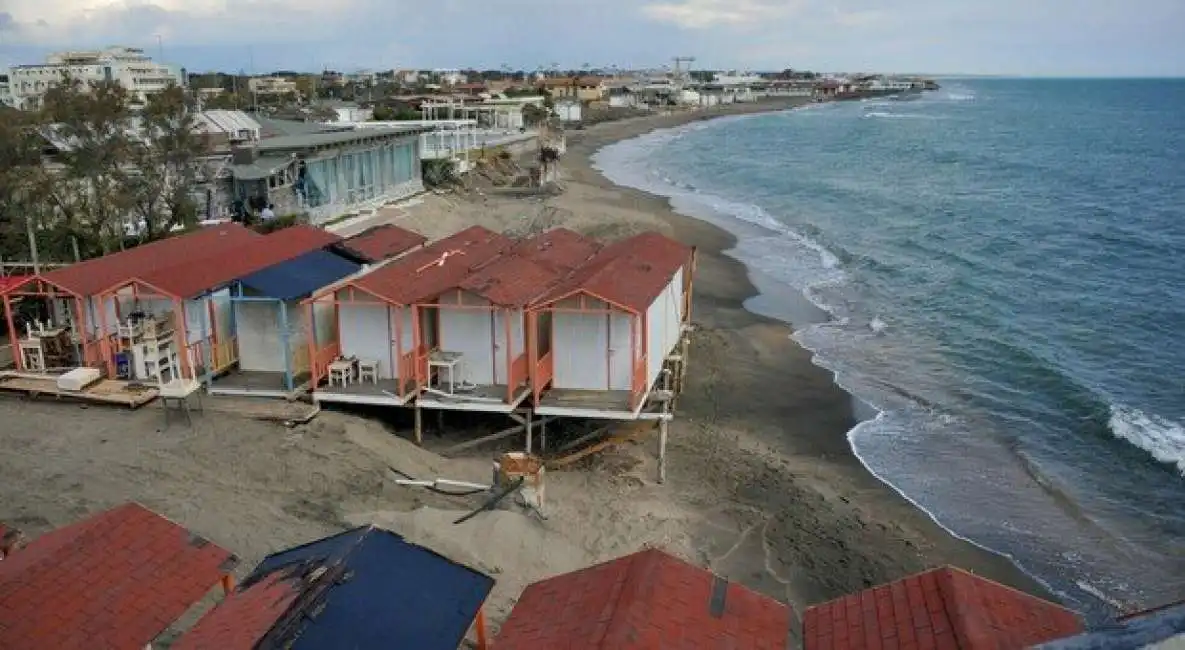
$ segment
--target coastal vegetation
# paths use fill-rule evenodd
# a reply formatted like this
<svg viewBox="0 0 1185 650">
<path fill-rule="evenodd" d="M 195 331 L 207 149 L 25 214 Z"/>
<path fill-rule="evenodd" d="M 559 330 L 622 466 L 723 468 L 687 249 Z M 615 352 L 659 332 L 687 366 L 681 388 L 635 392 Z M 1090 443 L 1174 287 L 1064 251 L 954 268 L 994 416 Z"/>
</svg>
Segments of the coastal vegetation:
<svg viewBox="0 0 1185 650">
<path fill-rule="evenodd" d="M 202 171 L 199 162 L 206 146 L 196 129 L 192 98 L 179 86 L 151 96 L 140 106 L 117 82 L 85 83 L 68 79 L 47 91 L 37 111 L 6 111 L 0 122 L 0 211 L 0 256 L 6 259 L 71 259 L 101 254 L 160 237 L 174 228 L 190 226 L 198 220 L 197 202 L 190 192 Z"/>
</svg>

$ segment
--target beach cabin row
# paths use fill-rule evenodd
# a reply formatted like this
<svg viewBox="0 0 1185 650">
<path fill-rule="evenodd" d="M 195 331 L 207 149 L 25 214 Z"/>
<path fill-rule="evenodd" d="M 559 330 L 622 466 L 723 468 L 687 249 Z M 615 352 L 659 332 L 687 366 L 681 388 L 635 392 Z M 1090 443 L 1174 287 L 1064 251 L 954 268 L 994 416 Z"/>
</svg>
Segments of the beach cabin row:
<svg viewBox="0 0 1185 650">
<path fill-rule="evenodd" d="M 236 224 L 222 224 L 28 278 L 2 293 L 8 330 L 24 333 L 13 341 L 16 368 L 33 372 L 50 372 L 80 366 L 98 367 L 107 376 L 185 387 L 184 394 L 206 383 L 212 393 L 292 396 L 310 376 L 306 331 L 325 340 L 335 337 L 333 312 L 316 313 L 314 327 L 306 326 L 299 302 L 317 289 L 424 243 L 420 235 L 390 226 L 378 227 L 347 240 L 321 229 L 300 225 L 261 235 Z M 31 300 L 39 304 L 18 320 L 13 306 Z M 65 354 L 48 354 L 65 346 Z"/>
<path fill-rule="evenodd" d="M 621 419 L 649 418 L 644 409 L 664 370 L 664 364 L 681 343 L 689 317 L 694 250 L 656 233 L 646 233 L 606 245 L 561 227 L 520 241 L 476 225 L 313 293 L 304 303 L 307 324 L 331 309 L 336 315 L 336 337 L 324 343 L 311 331 L 304 337 L 310 345 L 313 396 L 316 401 L 397 406 L 411 402 L 422 408 L 510 413 L 527 401 L 541 415 Z"/>
</svg>

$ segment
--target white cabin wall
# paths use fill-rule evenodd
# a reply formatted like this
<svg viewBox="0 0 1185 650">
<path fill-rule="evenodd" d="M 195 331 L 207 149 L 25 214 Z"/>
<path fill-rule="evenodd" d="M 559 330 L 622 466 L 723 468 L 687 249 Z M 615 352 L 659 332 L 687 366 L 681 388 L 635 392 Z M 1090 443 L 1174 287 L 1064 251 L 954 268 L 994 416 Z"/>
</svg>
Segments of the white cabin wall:
<svg viewBox="0 0 1185 650">
<path fill-rule="evenodd" d="M 552 323 L 553 387 L 559 389 L 594 390 L 607 390 L 609 386 L 608 365 L 607 356 L 609 344 L 608 319 L 604 312 L 578 312 L 557 310 L 552 313 Z"/>
<path fill-rule="evenodd" d="M 400 324 L 400 352 L 402 356 L 415 349 L 415 331 L 413 327 L 413 310 L 409 307 L 391 307 L 391 317 L 398 320 Z"/>
<path fill-rule="evenodd" d="M 632 386 L 632 373 L 635 360 L 641 352 L 641 344 L 640 329 L 636 338 L 631 335 L 631 330 L 636 317 L 629 314 L 615 311 L 601 317 L 608 319 L 609 338 L 608 342 L 609 356 L 608 368 L 609 376 L 609 390 L 630 390 Z"/>
<path fill-rule="evenodd" d="M 212 325 L 209 318 L 207 298 L 203 297 L 198 299 L 184 301 L 183 306 L 185 321 L 187 344 L 192 344 L 203 340 L 209 337 L 212 330 Z"/>
<path fill-rule="evenodd" d="M 387 303 L 365 297 L 356 292 L 352 301 L 339 303 L 338 329 L 342 355 L 348 357 L 352 356 L 362 359 L 379 361 L 379 377 L 385 379 L 393 378 L 395 371 L 390 313 Z M 341 291 L 338 300 L 346 300 L 345 292 Z"/>
<path fill-rule="evenodd" d="M 462 359 L 458 367 L 458 380 L 480 385 L 490 385 L 495 383 L 494 315 L 488 307 L 489 303 L 484 298 L 465 292 L 451 292 L 441 297 L 439 310 L 440 338 L 438 344 L 442 350 L 462 354 Z M 447 306 L 459 304 L 467 306 L 463 308 Z"/>
<path fill-rule="evenodd" d="M 279 303 L 274 301 L 234 301 L 233 306 L 237 332 L 239 360 L 239 369 L 247 371 L 260 371 L 281 372 L 285 371 L 281 332 Z"/>
<path fill-rule="evenodd" d="M 232 307 L 230 289 L 222 289 L 210 295 L 214 310 L 213 330 L 209 333 L 216 334 L 219 342 L 223 342 L 231 333 L 233 328 L 232 323 Z"/>
<path fill-rule="evenodd" d="M 313 302 L 314 330 L 316 340 L 316 347 L 321 348 L 335 339 L 336 331 L 336 310 L 334 304 L 330 302 Z M 302 313 L 302 318 L 307 319 L 308 307 L 303 305 L 298 307 Z"/>
</svg>

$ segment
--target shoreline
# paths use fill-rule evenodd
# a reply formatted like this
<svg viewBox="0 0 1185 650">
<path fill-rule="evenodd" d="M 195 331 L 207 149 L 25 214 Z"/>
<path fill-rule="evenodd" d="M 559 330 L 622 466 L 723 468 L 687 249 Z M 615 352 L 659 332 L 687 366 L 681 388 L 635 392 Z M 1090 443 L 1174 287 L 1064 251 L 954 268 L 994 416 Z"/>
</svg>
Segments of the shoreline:
<svg viewBox="0 0 1185 650">
<path fill-rule="evenodd" d="M 807 101 L 777 100 L 745 105 L 735 105 L 687 114 L 649 116 L 599 124 L 570 134 L 564 168 L 572 180 L 623 194 L 630 200 L 647 203 L 682 241 L 696 245 L 701 257 L 692 320 L 718 320 L 737 332 L 753 327 L 770 327 L 782 330 L 784 342 L 775 348 L 784 360 L 797 365 L 805 358 L 811 369 L 796 369 L 812 383 L 823 379 L 832 390 L 817 386 L 832 402 L 847 401 L 847 422 L 841 425 L 833 419 L 823 440 L 792 442 L 766 438 L 756 442 L 799 457 L 803 451 L 828 465 L 838 478 L 868 502 L 891 507 L 889 512 L 877 513 L 883 529 L 888 518 L 902 523 L 906 546 L 915 547 L 914 536 L 929 542 L 929 548 L 918 548 L 924 566 L 951 563 L 1040 597 L 1053 598 L 1051 590 L 1037 578 L 1026 573 L 1010 558 L 946 529 L 934 516 L 875 473 L 860 459 L 850 441 L 851 430 L 872 418 L 859 419 L 855 412 L 870 408 L 840 385 L 832 372 L 813 363 L 813 354 L 791 339 L 796 323 L 748 310 L 746 303 L 762 296 L 744 263 L 727 253 L 737 245 L 736 236 L 716 224 L 676 211 L 669 198 L 631 187 L 614 184 L 592 165 L 592 158 L 603 146 L 705 120 L 782 111 L 811 104 Z M 732 286 L 705 297 L 701 290 L 705 273 L 727 277 Z M 792 604 L 799 608 L 812 602 L 812 595 L 801 592 Z M 860 511 L 861 501 L 840 495 L 839 502 Z M 836 596 L 821 593 L 817 594 L 824 599 Z"/>
</svg>

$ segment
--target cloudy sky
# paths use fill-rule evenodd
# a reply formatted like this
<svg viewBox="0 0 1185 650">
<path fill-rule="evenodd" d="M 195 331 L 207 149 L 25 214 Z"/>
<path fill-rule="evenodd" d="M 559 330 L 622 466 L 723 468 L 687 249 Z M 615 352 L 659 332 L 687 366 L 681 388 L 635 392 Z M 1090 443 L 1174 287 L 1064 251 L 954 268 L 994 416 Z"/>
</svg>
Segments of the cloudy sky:
<svg viewBox="0 0 1185 650">
<path fill-rule="evenodd" d="M 1139 76 L 1185 76 L 1185 0 L 416 0 L 0 0 L 0 65 L 33 62 L 49 50 L 121 44 L 140 46 L 190 70 L 356 69 L 477 67 L 497 68 L 505 64 L 517 68 L 603 66 L 641 67 L 668 64 L 674 55 L 696 56 L 696 67 L 715 68 L 851 70 L 985 74 Z"/>
</svg>

